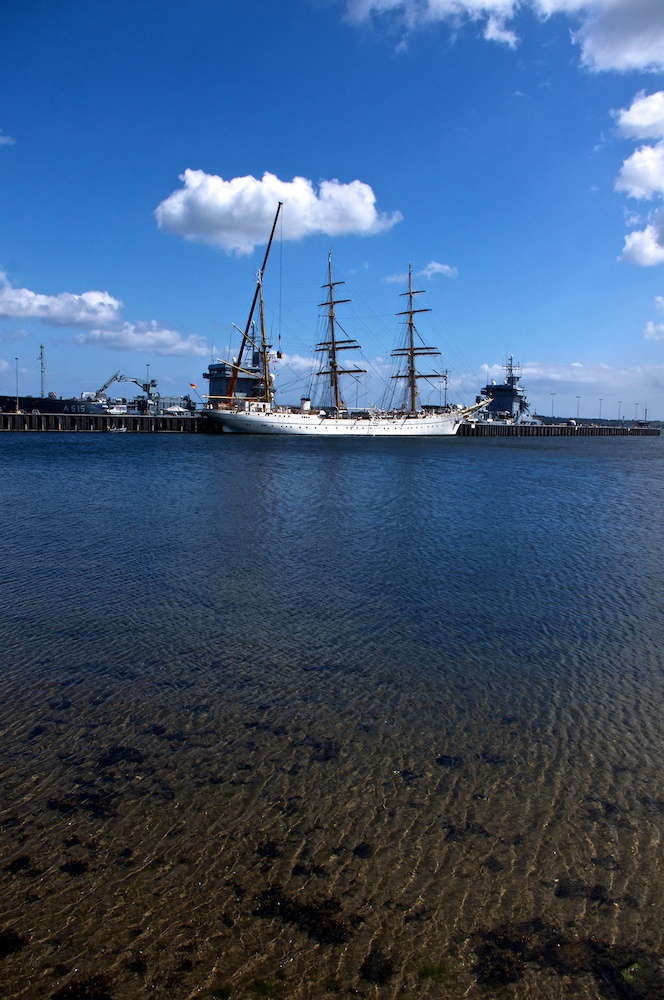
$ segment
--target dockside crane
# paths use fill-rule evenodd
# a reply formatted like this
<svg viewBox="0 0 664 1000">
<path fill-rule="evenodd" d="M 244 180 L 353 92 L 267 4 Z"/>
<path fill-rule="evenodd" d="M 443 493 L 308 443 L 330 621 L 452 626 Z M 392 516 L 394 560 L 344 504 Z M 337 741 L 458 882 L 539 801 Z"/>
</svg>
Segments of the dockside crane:
<svg viewBox="0 0 664 1000">
<path fill-rule="evenodd" d="M 147 395 L 148 406 L 152 395 L 151 390 L 157 388 L 157 381 L 153 379 L 142 380 L 122 374 L 118 371 L 111 376 L 95 394 L 97 398 L 104 396 L 107 389 L 115 382 L 130 382 L 136 384 Z"/>
</svg>

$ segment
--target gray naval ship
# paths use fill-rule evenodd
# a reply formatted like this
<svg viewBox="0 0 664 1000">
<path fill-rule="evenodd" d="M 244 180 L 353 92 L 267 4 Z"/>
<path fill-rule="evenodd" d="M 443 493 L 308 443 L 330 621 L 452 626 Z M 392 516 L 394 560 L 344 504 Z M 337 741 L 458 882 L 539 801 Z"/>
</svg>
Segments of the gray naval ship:
<svg viewBox="0 0 664 1000">
<path fill-rule="evenodd" d="M 504 368 L 506 374 L 503 382 L 499 383 L 492 381 L 480 389 L 481 395 L 477 397 L 478 404 L 483 398 L 489 400 L 488 405 L 475 418 L 475 423 L 489 423 L 538 425 L 542 422 L 530 414 L 528 401 L 526 397 L 524 388 L 519 384 L 521 376 L 520 371 L 520 366 L 514 363 L 513 356 L 510 355 Z"/>
</svg>

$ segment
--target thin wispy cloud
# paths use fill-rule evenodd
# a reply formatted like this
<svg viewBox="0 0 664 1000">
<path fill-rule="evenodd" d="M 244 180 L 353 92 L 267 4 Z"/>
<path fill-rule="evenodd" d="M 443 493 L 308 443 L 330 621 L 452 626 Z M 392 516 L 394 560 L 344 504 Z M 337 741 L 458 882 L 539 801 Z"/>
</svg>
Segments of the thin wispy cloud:
<svg viewBox="0 0 664 1000">
<path fill-rule="evenodd" d="M 118 329 L 95 329 L 85 333 L 78 334 L 74 339 L 76 344 L 108 349 L 153 353 L 160 356 L 189 356 L 206 357 L 209 349 L 203 338 L 193 335 L 185 337 L 177 331 L 162 327 L 154 321 L 144 323 L 124 323 Z"/>
<path fill-rule="evenodd" d="M 651 340 L 664 341 L 664 321 L 655 322 L 649 320 L 644 331 L 644 338 Z M 664 313 L 664 296 L 657 296 L 655 300 L 656 306 L 659 312 Z"/>
<path fill-rule="evenodd" d="M 424 269 L 418 272 L 418 274 L 428 279 L 429 279 L 435 276 L 442 276 L 450 278 L 456 277 L 458 273 L 457 268 L 447 264 L 439 263 L 435 261 L 431 261 Z"/>
<path fill-rule="evenodd" d="M 430 261 L 428 265 L 424 268 L 414 273 L 419 277 L 422 277 L 428 280 L 440 276 L 451 278 L 455 278 L 458 273 L 457 269 L 450 265 L 441 263 L 434 261 Z M 395 273 L 385 277 L 384 282 L 391 284 L 405 284 L 408 280 L 408 272 Z"/>
<path fill-rule="evenodd" d="M 0 271 L 0 319 L 37 320 L 48 326 L 67 328 L 82 328 L 88 331 L 77 335 L 74 339 L 75 344 L 125 350 L 148 351 L 163 355 L 182 355 L 205 356 L 207 352 L 205 341 L 196 335 L 185 337 L 179 332 L 162 327 L 155 321 L 132 323 L 121 320 L 122 302 L 106 292 L 90 291 L 77 294 L 66 292 L 55 295 L 38 293 L 26 288 L 14 288 Z"/>
</svg>

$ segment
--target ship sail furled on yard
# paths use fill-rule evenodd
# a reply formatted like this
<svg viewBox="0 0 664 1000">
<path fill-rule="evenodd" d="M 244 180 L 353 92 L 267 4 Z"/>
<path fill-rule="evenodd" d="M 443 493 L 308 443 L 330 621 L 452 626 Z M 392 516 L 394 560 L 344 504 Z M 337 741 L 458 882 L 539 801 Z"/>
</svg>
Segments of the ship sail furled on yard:
<svg viewBox="0 0 664 1000">
<path fill-rule="evenodd" d="M 414 306 L 415 296 L 420 293 L 413 290 L 411 271 L 406 294 L 408 308 L 399 314 L 405 317 L 406 340 L 392 354 L 403 366 L 393 378 L 405 381 L 407 391 L 404 406 L 389 411 L 348 409 L 343 397 L 342 380 L 344 376 L 356 377 L 366 373 L 364 369 L 344 366 L 340 358 L 340 352 L 360 349 L 359 342 L 345 335 L 338 323 L 336 307 L 349 300 L 335 299 L 335 288 L 343 282 L 333 282 L 331 261 L 328 257 L 327 299 L 321 305 L 326 311 L 326 333 L 315 349 L 323 358 L 317 377 L 325 381 L 330 401 L 322 407 L 312 407 L 309 399 L 302 399 L 300 407 L 277 406 L 274 401 L 272 378 L 268 369 L 269 346 L 266 341 L 262 304 L 262 270 L 259 275 L 254 303 L 260 300 L 260 347 L 249 335 L 251 324 L 247 324 L 243 345 L 248 338 L 263 360 L 260 396 L 255 397 L 233 398 L 234 379 L 229 380 L 228 398 L 215 409 L 207 410 L 207 416 L 228 431 L 238 433 L 350 437 L 392 437 L 447 436 L 456 434 L 460 426 L 470 415 L 486 405 L 486 400 L 467 408 L 439 407 L 419 408 L 417 384 L 420 378 L 442 378 L 437 374 L 422 374 L 416 369 L 419 357 L 440 356 L 436 349 L 417 345 L 414 317 L 418 311 Z M 233 369 L 241 374 L 242 349 Z"/>
</svg>

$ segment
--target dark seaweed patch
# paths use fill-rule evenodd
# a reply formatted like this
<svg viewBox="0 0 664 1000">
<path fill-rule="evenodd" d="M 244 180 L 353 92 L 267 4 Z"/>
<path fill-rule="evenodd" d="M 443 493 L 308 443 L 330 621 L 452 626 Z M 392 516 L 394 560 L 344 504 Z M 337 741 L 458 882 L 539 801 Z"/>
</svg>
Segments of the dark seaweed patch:
<svg viewBox="0 0 664 1000">
<path fill-rule="evenodd" d="M 274 884 L 260 894 L 258 905 L 252 914 L 261 917 L 277 917 L 288 923 L 292 923 L 314 940 L 322 944 L 337 944 L 346 942 L 349 938 L 351 930 L 349 922 L 338 915 L 341 908 L 340 903 L 333 898 L 317 899 L 305 902 L 287 896 L 280 884 Z"/>
<path fill-rule="evenodd" d="M 527 963 L 534 960 L 534 953 L 537 941 L 544 935 L 550 936 L 555 933 L 552 928 L 547 927 L 540 919 L 516 925 L 502 925 L 484 934 L 476 948 L 478 960 L 475 969 L 479 983 L 495 988 L 518 982 L 522 977 Z M 478 940 L 481 935 L 474 935 Z"/>
<path fill-rule="evenodd" d="M 281 857 L 281 852 L 276 841 L 268 840 L 257 846 L 256 852 L 260 857 L 274 859 Z"/>
<path fill-rule="evenodd" d="M 458 827 L 453 824 L 445 824 L 447 831 L 445 841 L 457 841 L 468 835 L 479 836 L 485 838 L 490 838 L 491 834 L 481 824 L 473 822 L 468 822 L 462 827 Z"/>
<path fill-rule="evenodd" d="M 560 975 L 591 974 L 595 979 L 600 995 L 610 1000 L 660 1000 L 664 995 L 664 978 L 657 960 L 635 949 L 611 945 L 590 939 L 570 940 L 563 937 L 558 930 L 537 919 L 519 924 L 505 924 L 483 934 L 473 935 L 478 959 L 475 970 L 479 982 L 495 989 L 520 981 L 527 966 L 550 970 Z"/>
<path fill-rule="evenodd" d="M 437 983 L 441 983 L 450 978 L 450 973 L 447 965 L 443 962 L 438 963 L 426 962 L 420 966 L 417 972 L 418 979 L 423 981 L 429 979 Z"/>
<path fill-rule="evenodd" d="M 393 961 L 378 948 L 373 948 L 366 957 L 363 962 L 360 971 L 361 977 L 374 985 L 385 985 L 394 973 Z"/>
<path fill-rule="evenodd" d="M 27 944 L 27 940 L 22 937 L 11 929 L 5 929 L 0 932 L 0 959 L 3 959 L 12 954 L 19 952 Z"/>
<path fill-rule="evenodd" d="M 137 975 L 145 975 L 148 967 L 146 957 L 140 952 L 124 964 L 127 970 Z"/>
<path fill-rule="evenodd" d="M 88 871 L 88 865 L 86 862 L 78 860 L 66 861 L 62 866 L 60 870 L 66 874 L 76 877 L 82 875 Z"/>
<path fill-rule="evenodd" d="M 443 767 L 454 768 L 460 767 L 463 763 L 463 758 L 459 756 L 447 755 L 442 755 L 437 757 L 435 763 Z"/>
<path fill-rule="evenodd" d="M 35 876 L 40 872 L 32 866 L 30 859 L 27 855 L 23 855 L 6 864 L 3 869 L 3 870 L 11 874 L 23 874 L 29 876 Z"/>
<path fill-rule="evenodd" d="M 102 769 L 115 766 L 121 763 L 142 763 L 144 758 L 142 753 L 136 748 L 119 745 L 115 745 L 108 748 L 98 761 L 98 767 Z"/>
<path fill-rule="evenodd" d="M 357 857 L 361 859 L 367 859 L 372 856 L 373 852 L 371 845 L 364 841 L 356 846 L 353 851 L 353 854 Z"/>
<path fill-rule="evenodd" d="M 107 976 L 97 975 L 83 980 L 73 981 L 51 995 L 51 1000 L 112 1000 L 111 983 Z"/>
<path fill-rule="evenodd" d="M 640 799 L 647 810 L 657 815 L 664 815 L 664 799 L 656 799 L 649 796 L 645 796 Z"/>
<path fill-rule="evenodd" d="M 610 904 L 614 902 L 608 895 L 608 890 L 604 887 L 598 884 L 592 886 L 588 886 L 581 882 L 570 880 L 561 880 L 554 891 L 554 895 L 559 898 L 566 899 L 584 899 L 604 905 Z"/>
<path fill-rule="evenodd" d="M 80 809 L 89 813 L 96 818 L 107 818 L 115 815 L 114 802 L 116 795 L 109 791 L 88 790 L 67 798 L 48 798 L 46 807 L 50 810 L 59 812 L 63 814 L 72 813 Z"/>
<path fill-rule="evenodd" d="M 313 742 L 314 751 L 310 757 L 310 760 L 316 762 L 323 762 L 334 761 L 338 759 L 341 749 L 340 745 L 337 741 L 330 739 L 317 742 Z"/>
<path fill-rule="evenodd" d="M 489 856 L 483 863 L 482 867 L 492 873 L 497 873 L 503 870 L 503 865 L 493 856 Z"/>
<path fill-rule="evenodd" d="M 410 786 L 423 776 L 414 772 L 408 769 L 404 769 L 397 772 L 401 777 L 406 785 Z"/>
</svg>

